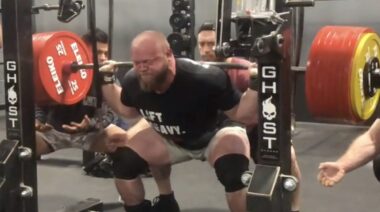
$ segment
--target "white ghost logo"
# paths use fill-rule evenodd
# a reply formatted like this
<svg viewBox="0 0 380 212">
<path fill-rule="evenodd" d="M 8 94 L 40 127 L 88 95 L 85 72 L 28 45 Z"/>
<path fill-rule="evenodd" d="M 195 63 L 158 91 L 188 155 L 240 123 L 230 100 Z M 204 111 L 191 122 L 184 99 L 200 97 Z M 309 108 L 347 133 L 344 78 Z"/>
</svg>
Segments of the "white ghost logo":
<svg viewBox="0 0 380 212">
<path fill-rule="evenodd" d="M 17 94 L 14 89 L 14 85 L 12 86 L 8 89 L 8 102 L 13 105 L 14 104 L 17 102 Z"/>
<path fill-rule="evenodd" d="M 272 98 L 272 96 L 262 102 L 263 108 L 263 112 L 262 112 L 264 117 L 268 120 L 271 120 L 276 117 L 277 114 L 275 105 L 271 102 Z"/>
</svg>

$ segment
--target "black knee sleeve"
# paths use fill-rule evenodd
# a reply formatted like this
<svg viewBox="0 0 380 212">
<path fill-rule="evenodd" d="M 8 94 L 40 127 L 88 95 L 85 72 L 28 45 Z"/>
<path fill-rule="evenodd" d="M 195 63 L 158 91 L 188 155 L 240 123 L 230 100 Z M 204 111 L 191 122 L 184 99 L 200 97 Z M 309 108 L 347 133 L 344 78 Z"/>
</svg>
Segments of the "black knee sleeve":
<svg viewBox="0 0 380 212">
<path fill-rule="evenodd" d="M 245 187 L 245 186 L 241 181 L 241 177 L 244 172 L 248 170 L 249 163 L 249 159 L 245 156 L 241 154 L 229 154 L 221 157 L 216 160 L 214 164 L 215 171 L 219 181 L 224 185 L 226 193 L 227 192 L 232 192 L 237 191 Z"/>
<path fill-rule="evenodd" d="M 147 170 L 148 166 L 148 163 L 133 150 L 131 148 L 127 147 L 119 147 L 116 151 L 110 154 L 111 157 L 113 161 L 113 171 L 116 178 L 123 179 L 128 179 L 126 180 L 134 179 L 139 175 L 143 173 Z"/>
<path fill-rule="evenodd" d="M 125 205 L 124 207 L 126 212 L 151 212 L 152 208 L 151 206 L 151 202 L 148 200 L 144 200 L 143 202 L 137 205 L 131 206 L 129 206 Z"/>
</svg>

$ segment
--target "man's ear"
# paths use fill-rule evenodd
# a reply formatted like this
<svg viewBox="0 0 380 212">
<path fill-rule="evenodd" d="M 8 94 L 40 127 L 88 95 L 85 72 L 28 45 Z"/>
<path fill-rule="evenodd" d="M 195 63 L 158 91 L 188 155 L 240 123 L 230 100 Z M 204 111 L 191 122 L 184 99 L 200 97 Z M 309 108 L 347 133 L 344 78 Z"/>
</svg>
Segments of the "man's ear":
<svg viewBox="0 0 380 212">
<path fill-rule="evenodd" d="M 166 52 L 166 56 L 171 57 L 173 54 L 173 52 L 171 48 L 168 48 Z"/>
<path fill-rule="evenodd" d="M 225 62 L 230 63 L 232 63 L 232 58 L 230 57 L 226 59 Z"/>
</svg>

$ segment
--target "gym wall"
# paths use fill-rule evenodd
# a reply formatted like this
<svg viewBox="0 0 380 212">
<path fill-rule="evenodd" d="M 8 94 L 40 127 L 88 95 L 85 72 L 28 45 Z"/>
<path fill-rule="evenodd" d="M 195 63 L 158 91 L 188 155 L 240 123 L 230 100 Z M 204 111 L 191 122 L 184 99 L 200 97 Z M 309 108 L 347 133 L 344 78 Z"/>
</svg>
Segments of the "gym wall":
<svg viewBox="0 0 380 212">
<path fill-rule="evenodd" d="M 171 0 L 114 0 L 114 14 L 113 59 L 118 60 L 129 60 L 129 47 L 130 42 L 135 35 L 144 30 L 158 30 L 167 35 L 171 33 L 171 28 L 169 22 L 169 18 L 172 13 L 171 6 Z M 321 27 L 327 25 L 345 25 L 366 26 L 374 28 L 380 34 L 380 16 L 378 12 L 380 5 L 378 0 L 364 0 L 360 1 L 352 0 L 337 0 L 335 1 L 317 1 L 315 7 L 305 8 L 305 21 L 302 52 L 301 59 L 301 67 L 306 64 L 309 49 L 314 36 Z M 35 16 L 35 28 L 37 32 L 65 30 L 73 31 L 78 34 L 84 34 L 87 30 L 87 8 L 80 15 L 69 23 L 61 23 L 56 19 L 57 11 L 41 11 L 40 14 Z M 195 12 L 196 20 L 195 27 L 196 31 L 203 21 L 215 20 L 217 13 L 217 0 L 195 0 Z M 296 113 L 296 117 L 298 121 L 314 121 L 308 112 L 306 107 L 304 95 L 304 74 L 301 73 L 297 78 L 297 89 L 295 109 Z M 106 31 L 108 30 L 108 0 L 98 0 L 96 3 L 96 22 L 98 27 Z M 34 4 L 57 4 L 59 0 L 37 0 Z M 195 49 L 196 59 L 199 58 L 198 49 Z M 1 100 L 3 99 L 4 91 L 0 89 Z M 3 76 L 1 74 L 0 83 L 2 83 Z M 82 1 L 86 4 L 86 0 Z"/>
</svg>

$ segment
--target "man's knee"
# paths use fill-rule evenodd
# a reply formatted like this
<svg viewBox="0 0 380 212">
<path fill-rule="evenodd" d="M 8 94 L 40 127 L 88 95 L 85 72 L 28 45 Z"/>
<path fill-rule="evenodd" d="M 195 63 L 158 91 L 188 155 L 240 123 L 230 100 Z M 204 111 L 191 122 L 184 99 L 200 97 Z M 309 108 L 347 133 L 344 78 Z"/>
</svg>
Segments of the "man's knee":
<svg viewBox="0 0 380 212">
<path fill-rule="evenodd" d="M 113 161 L 113 168 L 114 174 L 116 178 L 130 180 L 130 179 L 134 179 L 146 171 L 148 167 L 148 163 L 139 155 L 133 150 L 131 148 L 127 147 L 119 147 L 116 151 L 110 154 L 111 157 Z"/>
<path fill-rule="evenodd" d="M 249 163 L 249 159 L 245 156 L 241 154 L 230 154 L 222 156 L 215 161 L 214 165 L 215 171 L 219 181 L 224 185 L 226 193 L 227 192 L 232 192 L 237 191 L 245 187 L 245 186 L 241 181 L 241 177 L 244 172 L 248 170 Z"/>
<path fill-rule="evenodd" d="M 36 141 L 36 154 L 35 152 L 36 157 L 40 157 L 42 155 L 50 153 L 54 151 L 54 150 L 50 144 L 46 141 L 44 140 L 40 134 L 36 132 L 35 143 Z"/>
</svg>

